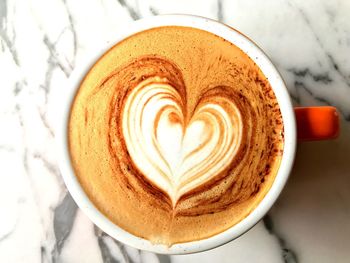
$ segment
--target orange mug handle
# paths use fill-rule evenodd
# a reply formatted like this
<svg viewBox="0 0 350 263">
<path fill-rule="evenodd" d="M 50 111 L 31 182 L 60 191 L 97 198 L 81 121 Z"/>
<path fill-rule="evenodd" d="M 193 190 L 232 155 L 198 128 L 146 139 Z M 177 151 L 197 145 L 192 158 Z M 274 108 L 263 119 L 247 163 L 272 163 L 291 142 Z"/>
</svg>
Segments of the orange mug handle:
<svg viewBox="0 0 350 263">
<path fill-rule="evenodd" d="M 323 140 L 334 139 L 338 137 L 340 128 L 338 111 L 335 107 L 327 106 L 323 106 L 321 107 L 298 107 L 294 108 L 296 118 L 297 130 L 297 137 L 299 141 L 308 141 Z"/>
</svg>

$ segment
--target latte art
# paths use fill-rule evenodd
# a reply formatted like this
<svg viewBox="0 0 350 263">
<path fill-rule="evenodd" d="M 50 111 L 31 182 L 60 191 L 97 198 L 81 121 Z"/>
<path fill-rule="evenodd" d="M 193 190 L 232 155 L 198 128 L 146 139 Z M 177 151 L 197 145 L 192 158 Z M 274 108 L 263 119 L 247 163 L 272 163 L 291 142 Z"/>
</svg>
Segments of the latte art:
<svg viewBox="0 0 350 263">
<path fill-rule="evenodd" d="M 69 125 L 69 142 L 72 165 L 79 181 L 88 196 L 98 209 L 117 225 L 133 234 L 151 241 L 168 245 L 207 238 L 229 228 L 244 219 L 259 203 L 270 189 L 278 170 L 283 150 L 283 124 L 278 103 L 268 81 L 253 61 L 237 47 L 214 35 L 197 29 L 182 27 L 161 27 L 137 34 L 119 43 L 106 53 L 91 69 L 82 82 L 72 107 Z"/>
<path fill-rule="evenodd" d="M 218 96 L 211 102 L 199 104 L 194 111 L 193 116 L 189 119 L 184 116 L 186 103 L 176 89 L 170 85 L 165 78 L 153 77 L 143 81 L 128 95 L 123 112 L 123 133 L 128 151 L 133 161 L 143 175 L 147 177 L 150 181 L 168 194 L 174 205 L 181 195 L 201 185 L 223 170 L 230 164 L 238 149 L 241 139 L 242 124 L 239 112 L 234 103 L 228 98 Z"/>
</svg>

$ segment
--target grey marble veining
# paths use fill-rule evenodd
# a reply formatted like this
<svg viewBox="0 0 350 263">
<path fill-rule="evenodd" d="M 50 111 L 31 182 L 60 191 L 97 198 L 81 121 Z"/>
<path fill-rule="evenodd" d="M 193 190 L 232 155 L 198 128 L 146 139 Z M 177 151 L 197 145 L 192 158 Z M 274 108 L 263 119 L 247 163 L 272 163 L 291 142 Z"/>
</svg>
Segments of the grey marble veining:
<svg viewBox="0 0 350 263">
<path fill-rule="evenodd" d="M 0 156 L 1 167 L 0 180 L 0 262 L 228 262 L 348 262 L 350 255 L 350 131 L 350 22 L 348 18 L 350 7 L 349 1 L 310 1 L 292 0 L 288 1 L 196 0 L 187 1 L 159 0 L 107 0 L 77 1 L 67 0 L 39 1 L 0 0 L 0 64 L 2 84 L 0 91 Z M 295 105 L 332 105 L 338 107 L 341 114 L 342 133 L 339 139 L 334 141 L 300 144 L 293 172 L 285 189 L 268 216 L 242 237 L 219 248 L 199 254 L 180 256 L 156 255 L 129 247 L 113 239 L 94 226 L 91 222 L 77 207 L 65 187 L 59 171 L 54 143 L 55 135 L 55 98 L 68 90 L 67 80 L 76 65 L 94 48 L 111 40 L 116 32 L 125 26 L 126 22 L 145 17 L 165 13 L 187 13 L 205 16 L 222 21 L 245 33 L 261 46 L 278 68 L 284 78 Z"/>
</svg>

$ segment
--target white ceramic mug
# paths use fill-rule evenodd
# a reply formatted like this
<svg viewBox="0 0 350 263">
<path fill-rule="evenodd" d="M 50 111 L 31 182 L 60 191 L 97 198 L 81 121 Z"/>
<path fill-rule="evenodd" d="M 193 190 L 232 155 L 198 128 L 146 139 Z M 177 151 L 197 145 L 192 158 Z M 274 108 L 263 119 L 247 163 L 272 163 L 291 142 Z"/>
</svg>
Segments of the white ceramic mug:
<svg viewBox="0 0 350 263">
<path fill-rule="evenodd" d="M 89 58 L 75 69 L 70 79 L 71 90 L 69 94 L 64 94 L 58 106 L 60 110 L 59 122 L 57 137 L 58 146 L 60 150 L 60 166 L 63 178 L 68 189 L 75 201 L 81 209 L 95 224 L 112 237 L 128 245 L 144 250 L 165 254 L 183 254 L 204 251 L 224 244 L 238 237 L 253 227 L 268 211 L 277 199 L 283 188 L 291 171 L 295 155 L 297 139 L 296 122 L 293 106 L 285 85 L 280 75 L 270 60 L 256 44 L 239 32 L 228 26 L 216 21 L 201 17 L 186 15 L 162 15 L 133 22 L 115 37 L 114 41 L 98 50 Z M 244 219 L 230 228 L 214 236 L 201 240 L 191 242 L 176 244 L 170 247 L 152 243 L 129 233 L 113 223 L 97 209 L 89 199 L 80 185 L 74 173 L 70 160 L 68 144 L 68 122 L 72 103 L 77 90 L 84 76 L 97 60 L 101 56 L 111 47 L 122 40 L 138 32 L 161 26 L 185 26 L 204 30 L 219 36 L 239 47 L 245 53 L 257 64 L 268 79 L 277 98 L 283 118 L 284 128 L 284 147 L 282 160 L 275 180 L 270 190 L 256 208 Z"/>
</svg>

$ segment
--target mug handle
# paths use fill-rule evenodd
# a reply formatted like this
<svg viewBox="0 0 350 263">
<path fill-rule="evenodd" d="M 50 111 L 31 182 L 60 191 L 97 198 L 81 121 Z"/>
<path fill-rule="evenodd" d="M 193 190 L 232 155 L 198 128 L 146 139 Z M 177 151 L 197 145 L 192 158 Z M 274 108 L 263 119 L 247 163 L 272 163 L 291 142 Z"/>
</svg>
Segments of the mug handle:
<svg viewBox="0 0 350 263">
<path fill-rule="evenodd" d="M 334 139 L 338 137 L 340 128 L 339 119 L 339 113 L 335 107 L 327 106 L 322 106 L 318 107 L 295 107 L 294 109 L 296 118 L 297 130 L 297 137 L 299 141 L 310 141 L 323 140 Z"/>
</svg>

